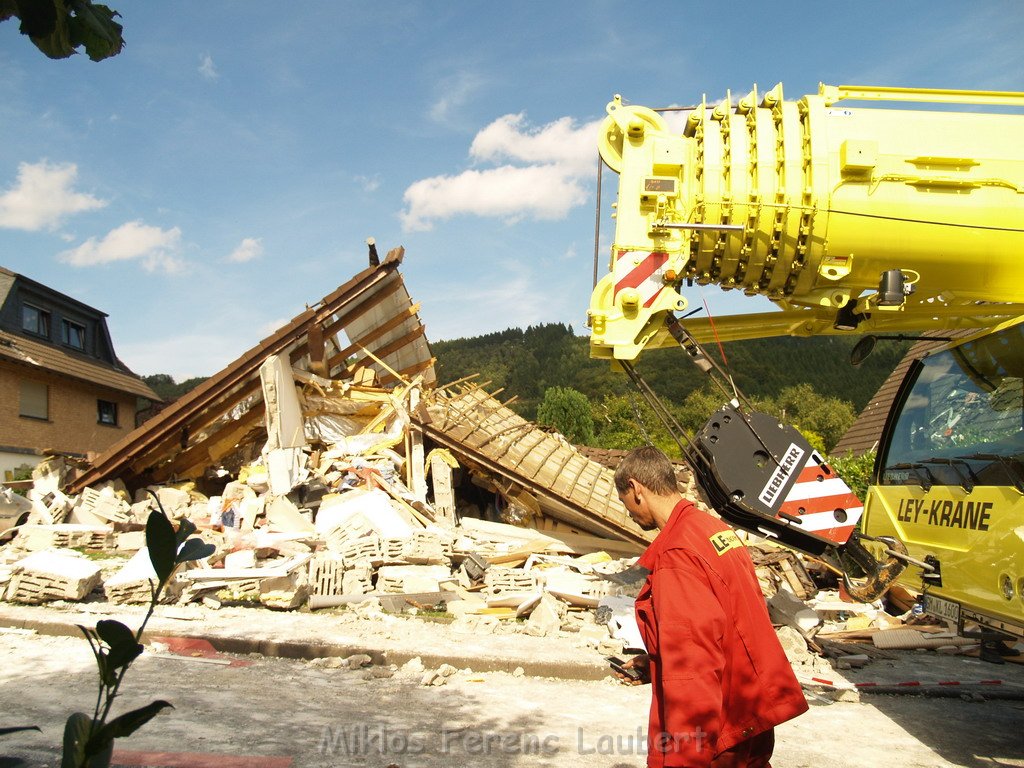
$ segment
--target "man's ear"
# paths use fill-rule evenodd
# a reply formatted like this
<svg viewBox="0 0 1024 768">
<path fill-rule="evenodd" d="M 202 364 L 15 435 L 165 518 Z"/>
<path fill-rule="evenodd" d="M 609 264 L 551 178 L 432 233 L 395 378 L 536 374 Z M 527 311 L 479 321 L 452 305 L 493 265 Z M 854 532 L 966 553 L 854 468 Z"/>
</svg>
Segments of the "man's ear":
<svg viewBox="0 0 1024 768">
<path fill-rule="evenodd" d="M 640 504 L 640 496 L 643 489 L 641 485 L 634 479 L 630 479 L 629 484 L 630 488 L 629 489 L 633 496 L 634 504 Z"/>
</svg>

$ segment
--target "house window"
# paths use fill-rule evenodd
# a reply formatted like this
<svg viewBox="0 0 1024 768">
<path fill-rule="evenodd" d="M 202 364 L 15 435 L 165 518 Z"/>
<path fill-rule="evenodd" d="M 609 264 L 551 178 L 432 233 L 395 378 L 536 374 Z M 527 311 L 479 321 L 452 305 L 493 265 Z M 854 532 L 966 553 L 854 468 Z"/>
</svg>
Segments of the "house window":
<svg viewBox="0 0 1024 768">
<path fill-rule="evenodd" d="M 103 400 L 98 400 L 98 423 L 113 426 L 117 426 L 118 422 L 118 412 L 117 403 Z"/>
<path fill-rule="evenodd" d="M 24 331 L 41 336 L 49 337 L 50 319 L 50 313 L 46 311 L 28 304 L 23 304 L 22 309 L 22 327 Z"/>
<path fill-rule="evenodd" d="M 23 380 L 20 384 L 20 395 L 19 412 L 21 416 L 30 418 L 48 420 L 48 386 L 38 382 Z"/>
<path fill-rule="evenodd" d="M 62 343 L 79 350 L 85 350 L 85 326 L 65 319 L 61 323 L 62 339 Z"/>
</svg>

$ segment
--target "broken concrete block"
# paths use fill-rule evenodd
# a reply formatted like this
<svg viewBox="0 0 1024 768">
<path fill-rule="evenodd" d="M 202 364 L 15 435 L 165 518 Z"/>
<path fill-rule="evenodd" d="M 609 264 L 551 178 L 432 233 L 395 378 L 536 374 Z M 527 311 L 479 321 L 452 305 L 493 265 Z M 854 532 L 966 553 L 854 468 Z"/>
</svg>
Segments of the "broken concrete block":
<svg viewBox="0 0 1024 768">
<path fill-rule="evenodd" d="M 624 652 L 624 644 L 622 640 L 616 638 L 606 637 L 598 641 L 597 646 L 597 652 L 603 656 L 613 655 L 617 656 Z"/>
<path fill-rule="evenodd" d="M 436 533 L 428 531 L 416 531 L 404 544 L 402 551 L 403 558 L 411 564 L 436 565 L 450 566 L 450 559 L 446 551 L 446 545 L 450 545 L 450 542 L 446 542 Z"/>
<path fill-rule="evenodd" d="M 370 593 L 373 590 L 372 581 L 373 570 L 368 566 L 362 565 L 357 565 L 344 571 L 342 578 L 342 594 L 352 594 L 353 595 Z"/>
<path fill-rule="evenodd" d="M 112 522 L 129 522 L 131 507 L 124 499 L 117 495 L 111 486 L 106 486 L 98 491 L 92 488 L 85 488 L 80 495 L 78 504 L 71 514 L 77 513 L 87 518 L 91 517 L 103 523 Z M 86 519 L 81 522 L 89 524 L 92 520 Z"/>
<path fill-rule="evenodd" d="M 337 553 L 345 560 L 346 564 L 362 564 L 374 567 L 380 566 L 384 560 L 381 548 L 381 539 L 375 534 L 350 541 L 338 549 Z"/>
<path fill-rule="evenodd" d="M 355 654 L 346 658 L 347 666 L 354 669 L 371 666 L 373 662 L 371 657 L 366 654 Z"/>
<path fill-rule="evenodd" d="M 332 530 L 343 523 L 351 516 L 357 513 L 362 514 L 382 538 L 409 538 L 415 529 L 392 507 L 390 496 L 383 491 L 376 489 L 369 491 L 355 490 L 347 492 L 338 496 L 324 497 L 318 510 L 315 523 L 316 531 L 325 536 Z"/>
<path fill-rule="evenodd" d="M 421 680 L 421 685 L 426 686 L 441 686 L 446 684 L 450 678 L 458 672 L 457 668 L 449 664 L 442 664 L 438 669 L 429 671 L 424 674 Z"/>
<path fill-rule="evenodd" d="M 325 596 L 341 595 L 346 594 L 343 584 L 343 575 L 345 571 L 345 561 L 340 555 L 330 552 L 322 552 L 310 560 L 307 578 L 312 595 Z"/>
<path fill-rule="evenodd" d="M 768 602 L 769 615 L 774 623 L 781 624 L 795 628 L 802 634 L 808 632 L 816 627 L 821 623 L 821 619 L 817 612 L 807 607 L 805 603 L 785 589 L 780 589 Z"/>
<path fill-rule="evenodd" d="M 302 515 L 297 507 L 287 498 L 283 496 L 272 497 L 264 508 L 269 528 L 274 531 L 304 533 L 313 534 L 315 530 L 314 526 Z"/>
<path fill-rule="evenodd" d="M 506 592 L 531 594 L 538 591 L 543 584 L 543 577 L 536 573 L 510 568 L 498 566 L 490 566 L 484 576 L 484 583 L 489 594 L 496 595 Z"/>
<path fill-rule="evenodd" d="M 121 604 L 136 603 L 148 603 L 152 596 L 152 585 L 156 585 L 157 577 L 150 560 L 148 550 L 144 545 L 119 571 L 105 581 L 103 585 L 105 595 L 111 602 Z M 181 592 L 181 584 L 172 581 L 167 588 L 171 594 L 164 597 L 173 597 Z"/>
<path fill-rule="evenodd" d="M 798 630 L 791 626 L 786 625 L 776 629 L 776 633 L 786 655 L 791 664 L 802 664 L 811 661 L 812 657 L 807 647 L 806 641 L 803 636 Z"/>
<path fill-rule="evenodd" d="M 500 624 L 500 619 L 492 615 L 476 615 L 466 613 L 457 616 L 450 626 L 453 633 L 457 634 L 474 635 L 480 635 L 493 634 Z"/>
<path fill-rule="evenodd" d="M 532 636 L 542 637 L 556 634 L 560 629 L 567 611 L 566 605 L 551 595 L 544 594 L 527 619 L 525 633 Z"/>
<path fill-rule="evenodd" d="M 870 657 L 864 654 L 856 654 L 843 656 L 836 659 L 836 669 L 851 669 L 860 668 L 866 665 L 870 662 Z"/>
<path fill-rule="evenodd" d="M 339 552 L 351 541 L 372 534 L 376 535 L 376 530 L 370 521 L 361 512 L 355 512 L 343 520 L 326 534 L 325 543 L 328 549 L 333 552 Z"/>
<path fill-rule="evenodd" d="M 50 525 L 24 525 L 20 530 L 18 541 L 19 548 L 31 552 L 49 549 L 82 548 L 97 550 L 111 547 L 114 541 L 113 530 L 108 526 L 65 524 Z"/>
<path fill-rule="evenodd" d="M 400 671 L 403 673 L 412 675 L 415 674 L 422 674 L 425 670 L 425 668 L 420 657 L 414 657 L 401 666 Z"/>
<path fill-rule="evenodd" d="M 259 589 L 259 601 L 265 606 L 281 610 L 294 610 L 305 603 L 309 595 L 309 590 L 300 571 L 294 571 L 288 575 L 261 579 Z"/>
<path fill-rule="evenodd" d="M 32 553 L 14 564 L 6 592 L 6 600 L 34 604 L 56 600 L 81 600 L 99 584 L 101 569 L 91 561 L 77 553 L 53 550 Z"/>
<path fill-rule="evenodd" d="M 75 499 L 69 497 L 59 490 L 43 491 L 38 488 L 28 489 L 27 498 L 32 504 L 32 512 L 25 521 L 29 523 L 48 524 L 58 524 L 66 522 L 68 516 L 75 503 Z M 4 516 L 0 511 L 0 517 Z"/>
<path fill-rule="evenodd" d="M 171 487 L 154 487 L 153 489 L 156 493 L 165 514 L 172 519 L 182 515 L 191 503 L 191 495 L 186 491 Z M 145 522 L 145 517 L 141 520 Z"/>
<path fill-rule="evenodd" d="M 380 592 L 391 593 L 439 592 L 441 582 L 450 579 L 450 570 L 444 566 L 411 565 L 407 566 L 384 566 L 378 569 L 377 578 L 377 588 Z"/>
<path fill-rule="evenodd" d="M 117 550 L 122 552 L 133 551 L 137 551 L 146 546 L 146 540 L 145 531 L 131 531 L 127 532 L 120 532 L 115 535 Z"/>
<path fill-rule="evenodd" d="M 589 574 L 583 574 L 571 569 L 562 567 L 545 569 L 544 574 L 545 590 L 572 605 L 591 608 L 598 608 L 601 599 L 618 591 L 618 586 L 612 582 Z"/>
<path fill-rule="evenodd" d="M 446 609 L 449 614 L 457 617 L 466 614 L 476 614 L 487 607 L 487 603 L 479 597 L 473 596 L 474 597 L 451 601 L 446 604 Z"/>
</svg>

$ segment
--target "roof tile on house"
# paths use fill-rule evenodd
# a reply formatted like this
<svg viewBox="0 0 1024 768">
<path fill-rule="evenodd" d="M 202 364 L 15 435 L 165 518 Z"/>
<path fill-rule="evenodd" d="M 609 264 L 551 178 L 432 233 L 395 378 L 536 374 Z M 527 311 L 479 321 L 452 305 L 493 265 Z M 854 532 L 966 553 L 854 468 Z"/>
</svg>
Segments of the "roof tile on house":
<svg viewBox="0 0 1024 768">
<path fill-rule="evenodd" d="M 145 382 L 127 370 L 120 370 L 94 362 L 85 357 L 68 352 L 55 345 L 36 341 L 4 331 L 0 331 L 0 358 L 35 367 L 42 370 L 156 401 L 162 400 Z"/>
</svg>

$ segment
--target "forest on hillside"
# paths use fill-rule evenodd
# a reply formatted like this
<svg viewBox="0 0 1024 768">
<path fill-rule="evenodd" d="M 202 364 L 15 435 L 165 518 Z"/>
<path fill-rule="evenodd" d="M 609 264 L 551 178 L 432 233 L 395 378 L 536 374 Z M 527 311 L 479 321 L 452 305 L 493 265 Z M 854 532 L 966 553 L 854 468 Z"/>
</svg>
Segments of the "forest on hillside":
<svg viewBox="0 0 1024 768">
<path fill-rule="evenodd" d="M 440 385 L 477 373 L 476 382 L 487 382 L 490 390 L 502 389 L 501 399 L 515 398 L 510 406 L 523 416 L 557 428 L 573 441 L 609 448 L 627 448 L 648 440 L 662 446 L 669 438 L 624 374 L 613 372 L 607 362 L 589 359 L 588 338 L 576 336 L 568 325 L 555 323 L 506 330 L 481 336 L 431 343 Z M 798 338 L 784 337 L 725 343 L 723 347 L 728 368 L 738 388 L 759 408 L 797 425 L 823 451 L 831 448 L 910 347 L 908 342 L 882 344 L 857 368 L 848 361 L 857 338 L 831 337 Z M 635 367 L 687 429 L 697 429 L 722 402 L 722 396 L 710 388 L 708 380 L 679 349 L 653 350 L 641 356 Z M 721 364 L 721 352 L 712 346 L 708 351 Z M 590 425 L 583 411 L 589 409 Z"/>
</svg>

